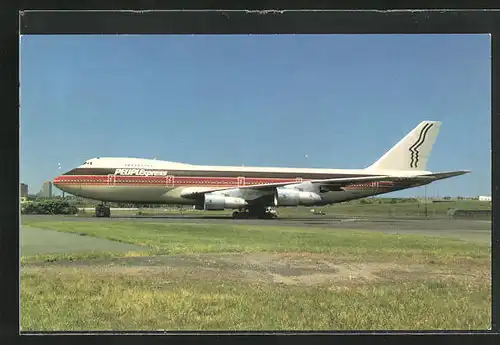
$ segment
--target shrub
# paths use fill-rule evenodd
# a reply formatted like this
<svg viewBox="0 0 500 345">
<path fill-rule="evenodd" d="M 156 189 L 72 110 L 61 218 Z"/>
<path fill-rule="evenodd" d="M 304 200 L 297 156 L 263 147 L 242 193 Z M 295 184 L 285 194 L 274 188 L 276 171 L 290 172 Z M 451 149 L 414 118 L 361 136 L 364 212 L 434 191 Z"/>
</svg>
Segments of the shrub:
<svg viewBox="0 0 500 345">
<path fill-rule="evenodd" d="M 65 200 L 53 200 L 47 199 L 47 200 L 27 202 L 22 205 L 21 210 L 21 214 L 53 214 L 72 215 L 78 213 L 78 208 L 73 204 Z"/>
</svg>

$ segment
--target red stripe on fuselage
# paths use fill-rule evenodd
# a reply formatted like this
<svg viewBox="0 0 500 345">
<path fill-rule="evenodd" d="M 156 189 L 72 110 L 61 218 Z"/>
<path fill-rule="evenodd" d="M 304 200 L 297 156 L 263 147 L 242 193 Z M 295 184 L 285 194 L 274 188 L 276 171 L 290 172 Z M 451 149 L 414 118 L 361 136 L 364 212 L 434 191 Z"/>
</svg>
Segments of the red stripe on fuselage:
<svg viewBox="0 0 500 345">
<path fill-rule="evenodd" d="M 78 185 L 82 186 L 105 185 L 136 186 L 140 185 L 173 187 L 192 186 L 227 187 L 233 187 L 255 185 L 284 182 L 292 183 L 306 182 L 307 180 L 298 181 L 297 179 L 273 178 L 249 178 L 227 177 L 201 177 L 173 176 L 173 181 L 165 177 L 151 176 L 133 176 L 111 175 L 63 175 L 56 178 L 53 182 L 57 185 Z M 382 187 L 380 188 L 394 187 L 395 183 L 391 181 L 381 181 L 376 183 L 354 184 L 343 188 L 350 189 L 361 189 Z"/>
<path fill-rule="evenodd" d="M 252 185 L 281 182 L 297 183 L 297 179 L 267 178 L 244 178 L 244 179 L 232 177 L 184 177 L 186 176 L 173 177 L 173 180 L 168 180 L 164 177 L 152 176 L 132 176 L 110 175 L 63 175 L 55 179 L 54 183 L 58 185 L 105 185 L 109 184 L 118 185 L 151 185 L 175 187 L 182 186 L 210 186 L 214 185 L 219 186 L 233 186 Z"/>
</svg>

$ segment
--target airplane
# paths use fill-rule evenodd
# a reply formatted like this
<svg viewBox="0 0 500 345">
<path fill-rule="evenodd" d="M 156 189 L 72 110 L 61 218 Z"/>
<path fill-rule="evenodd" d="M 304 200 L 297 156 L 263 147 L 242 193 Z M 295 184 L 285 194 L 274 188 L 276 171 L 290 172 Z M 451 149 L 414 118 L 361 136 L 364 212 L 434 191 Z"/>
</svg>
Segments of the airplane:
<svg viewBox="0 0 500 345">
<path fill-rule="evenodd" d="M 470 171 L 454 171 L 434 173 L 426 170 L 427 162 L 441 125 L 440 121 L 423 121 L 374 163 L 363 169 L 341 169 L 217 166 L 196 165 L 152 159 L 111 157 L 107 158 L 94 158 L 54 179 L 53 184 L 61 190 L 70 194 L 103 202 L 96 207 L 96 217 L 111 217 L 111 211 L 105 202 L 116 202 L 146 204 L 167 204 L 190 205 L 199 210 L 218 210 L 233 209 L 233 218 L 274 218 L 276 214 L 273 209 L 277 207 L 312 206 L 321 206 L 422 186 L 436 181 L 469 173 Z"/>
</svg>

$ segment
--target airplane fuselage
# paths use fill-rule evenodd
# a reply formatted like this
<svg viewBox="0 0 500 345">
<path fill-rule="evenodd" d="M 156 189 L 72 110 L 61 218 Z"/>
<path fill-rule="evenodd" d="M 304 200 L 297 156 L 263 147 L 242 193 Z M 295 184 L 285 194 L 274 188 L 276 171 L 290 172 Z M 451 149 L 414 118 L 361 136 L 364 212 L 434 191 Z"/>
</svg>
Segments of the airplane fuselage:
<svg viewBox="0 0 500 345">
<path fill-rule="evenodd" d="M 258 167 L 214 166 L 193 165 L 155 160 L 132 158 L 96 158 L 88 161 L 83 165 L 56 178 L 53 183 L 60 189 L 71 194 L 101 201 L 152 204 L 173 204 L 194 205 L 199 204 L 199 200 L 182 196 L 185 191 L 203 191 L 224 188 L 223 194 L 251 199 L 260 197 L 259 191 L 249 190 L 241 191 L 238 187 L 275 183 L 287 182 L 299 190 L 308 188 L 307 182 L 313 180 L 353 177 L 367 177 L 380 175 L 361 169 L 314 169 Z M 380 181 L 354 184 L 335 190 L 324 188 L 316 190 L 323 199 L 311 205 L 323 205 L 376 195 L 419 186 L 422 182 L 400 181 Z M 263 203 L 272 207 L 272 198 Z M 408 176 L 412 176 L 414 172 L 407 172 Z M 401 170 L 397 173 L 401 177 Z"/>
</svg>

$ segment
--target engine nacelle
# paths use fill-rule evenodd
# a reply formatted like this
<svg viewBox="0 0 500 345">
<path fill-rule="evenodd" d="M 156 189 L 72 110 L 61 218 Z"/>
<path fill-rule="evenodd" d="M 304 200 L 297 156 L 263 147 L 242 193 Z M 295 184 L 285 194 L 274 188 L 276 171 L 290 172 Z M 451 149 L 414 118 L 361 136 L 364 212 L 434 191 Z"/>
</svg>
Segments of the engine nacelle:
<svg viewBox="0 0 500 345">
<path fill-rule="evenodd" d="M 236 209 L 244 207 L 248 204 L 244 199 L 240 198 L 232 197 L 228 197 L 221 195 L 207 194 L 205 195 L 204 206 L 204 210 L 213 210 Z"/>
<path fill-rule="evenodd" d="M 277 188 L 276 191 L 274 203 L 275 203 L 275 206 L 290 206 L 309 205 L 313 205 L 322 200 L 321 196 L 316 193 L 310 192 L 299 191 L 294 189 L 281 188 Z"/>
</svg>

